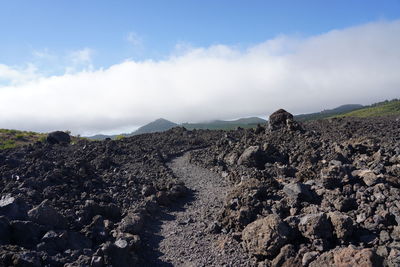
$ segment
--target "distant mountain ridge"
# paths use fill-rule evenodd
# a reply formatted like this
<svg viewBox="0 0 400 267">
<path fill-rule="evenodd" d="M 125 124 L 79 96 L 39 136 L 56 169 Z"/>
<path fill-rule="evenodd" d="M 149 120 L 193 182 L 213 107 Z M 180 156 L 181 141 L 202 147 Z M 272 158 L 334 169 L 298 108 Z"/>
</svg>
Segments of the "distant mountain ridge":
<svg viewBox="0 0 400 267">
<path fill-rule="evenodd" d="M 208 122 L 198 123 L 186 123 L 178 124 L 162 118 L 158 119 L 143 126 L 133 132 L 128 134 L 112 135 L 97 135 L 88 137 L 86 138 L 97 140 L 103 140 L 106 138 L 118 139 L 119 138 L 132 136 L 140 134 L 159 132 L 166 131 L 174 127 L 181 126 L 189 130 L 198 129 L 221 130 L 230 130 L 238 128 L 236 127 L 248 128 L 252 128 L 259 124 L 263 124 L 267 123 L 267 120 L 257 117 L 251 117 L 247 118 L 242 118 L 230 121 L 220 120 L 216 120 Z M 389 101 L 385 101 L 366 106 L 358 104 L 350 104 L 342 105 L 336 108 L 308 114 L 294 115 L 295 120 L 300 121 L 306 121 L 347 116 L 362 117 L 400 114 L 400 100 L 396 99 Z"/>
<path fill-rule="evenodd" d="M 130 135 L 135 135 L 147 133 L 161 132 L 166 131 L 174 127 L 179 126 L 179 125 L 175 123 L 162 118 L 160 118 L 143 126 L 139 128 Z"/>
<path fill-rule="evenodd" d="M 159 132 L 163 132 L 175 127 L 180 126 L 184 127 L 189 130 L 198 129 L 223 130 L 230 130 L 235 129 L 238 127 L 246 128 L 250 128 L 254 127 L 258 124 L 264 124 L 268 121 L 257 117 L 250 117 L 248 118 L 242 118 L 232 121 L 216 120 L 208 122 L 200 123 L 188 123 L 178 124 L 162 118 L 158 119 L 143 126 L 133 132 L 128 134 L 112 135 L 101 135 L 101 134 L 88 137 L 87 138 L 95 140 L 103 140 L 107 138 L 113 139 L 132 136 L 141 134 Z"/>
<path fill-rule="evenodd" d="M 324 110 L 320 112 L 305 114 L 294 115 L 295 120 L 300 121 L 306 121 L 313 120 L 322 119 L 342 114 L 363 108 L 365 106 L 358 104 L 345 104 L 347 105 L 342 105 L 336 108 L 332 109 Z"/>
</svg>

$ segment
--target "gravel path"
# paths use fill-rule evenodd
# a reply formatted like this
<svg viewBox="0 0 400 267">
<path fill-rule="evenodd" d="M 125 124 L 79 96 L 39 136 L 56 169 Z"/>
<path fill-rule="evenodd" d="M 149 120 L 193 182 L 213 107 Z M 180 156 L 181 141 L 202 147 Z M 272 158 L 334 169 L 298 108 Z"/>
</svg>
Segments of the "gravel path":
<svg viewBox="0 0 400 267">
<path fill-rule="evenodd" d="M 208 170 L 189 163 L 189 154 L 187 153 L 183 156 L 177 158 L 170 162 L 169 166 L 174 172 L 177 177 L 182 180 L 185 184 L 192 192 L 191 196 L 179 203 L 168 212 L 161 215 L 160 220 L 147 226 L 153 234 L 149 235 L 145 237 L 145 242 L 150 244 L 148 259 L 149 266 L 250 266 L 254 265 L 241 248 L 239 243 L 228 235 L 222 234 L 212 234 L 209 230 L 222 206 L 227 192 L 229 188 L 220 176 Z"/>
</svg>

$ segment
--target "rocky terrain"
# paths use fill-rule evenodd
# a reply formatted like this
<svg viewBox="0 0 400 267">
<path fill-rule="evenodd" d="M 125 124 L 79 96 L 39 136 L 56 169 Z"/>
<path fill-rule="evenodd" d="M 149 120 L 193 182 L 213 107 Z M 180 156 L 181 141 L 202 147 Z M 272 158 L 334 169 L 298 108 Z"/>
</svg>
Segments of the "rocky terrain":
<svg viewBox="0 0 400 267">
<path fill-rule="evenodd" d="M 316 121 L 300 124 L 294 121 L 292 115 L 282 109 L 270 116 L 269 125 L 261 125 L 255 129 L 240 129 L 233 131 L 188 131 L 183 128 L 175 128 L 163 133 L 146 134 L 115 141 L 93 142 L 82 140 L 70 145 L 69 136 L 61 132 L 50 134 L 46 142 L 19 148 L 0 151 L 0 266 L 400 266 L 400 118 L 396 116 L 360 119 L 348 118 Z"/>
<path fill-rule="evenodd" d="M 374 119 L 336 119 L 316 121 L 301 125 L 293 121 L 291 114 L 281 110 L 271 115 L 269 127 L 260 127 L 255 130 L 245 130 L 226 133 L 223 139 L 206 149 L 192 152 L 192 161 L 219 173 L 234 185 L 233 189 L 228 195 L 223 209 L 219 215 L 219 226 L 226 232 L 238 237 L 247 251 L 259 260 L 259 266 L 400 266 L 400 117 L 382 117 Z"/>
</svg>

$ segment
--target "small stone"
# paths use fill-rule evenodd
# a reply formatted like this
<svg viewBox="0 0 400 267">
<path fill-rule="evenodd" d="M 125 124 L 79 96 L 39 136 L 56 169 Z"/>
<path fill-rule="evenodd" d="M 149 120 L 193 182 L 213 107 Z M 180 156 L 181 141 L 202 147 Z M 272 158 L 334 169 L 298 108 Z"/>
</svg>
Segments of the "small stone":
<svg viewBox="0 0 400 267">
<path fill-rule="evenodd" d="M 115 245 L 120 248 L 123 249 L 127 247 L 128 246 L 128 242 L 126 240 L 122 239 L 117 239 L 119 240 L 115 241 Z"/>
<path fill-rule="evenodd" d="M 396 241 L 400 241 L 400 225 L 396 226 L 395 225 L 391 234 L 391 238 Z"/>
<path fill-rule="evenodd" d="M 307 252 L 303 255 L 302 262 L 303 266 L 308 266 L 310 262 L 312 262 L 319 254 L 319 252 L 315 251 L 311 251 L 313 252 Z"/>
<path fill-rule="evenodd" d="M 383 243 L 384 243 L 390 240 L 390 237 L 388 232 L 384 230 L 382 230 L 379 235 L 380 242 Z"/>
<path fill-rule="evenodd" d="M 94 267 L 103 267 L 104 265 L 104 261 L 103 257 L 99 256 L 93 256 L 91 260 L 91 265 L 89 266 Z"/>
</svg>

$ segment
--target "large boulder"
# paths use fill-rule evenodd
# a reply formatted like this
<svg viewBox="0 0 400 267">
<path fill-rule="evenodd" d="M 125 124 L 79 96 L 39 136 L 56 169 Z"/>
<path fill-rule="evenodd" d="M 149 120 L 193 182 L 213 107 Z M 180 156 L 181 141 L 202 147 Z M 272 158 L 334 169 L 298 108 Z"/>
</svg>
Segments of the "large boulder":
<svg viewBox="0 0 400 267">
<path fill-rule="evenodd" d="M 299 128 L 299 126 L 293 119 L 293 115 L 285 110 L 283 109 L 279 109 L 270 115 L 269 120 L 269 126 L 270 130 L 275 130 L 283 128 L 286 128 L 292 130 Z"/>
<path fill-rule="evenodd" d="M 242 233 L 242 239 L 247 250 L 254 255 L 259 256 L 265 256 L 269 258 L 275 257 L 279 253 L 281 248 L 290 240 L 291 229 L 287 224 L 280 219 L 278 215 L 272 214 L 264 218 L 257 220 L 250 224 L 246 226 Z"/>
<path fill-rule="evenodd" d="M 57 131 L 49 133 L 46 139 L 47 142 L 51 144 L 69 144 L 71 141 L 70 135 L 68 133 L 61 131 Z"/>
<path fill-rule="evenodd" d="M 348 215 L 340 213 L 341 212 L 332 212 L 328 214 L 328 215 L 332 223 L 337 238 L 340 239 L 346 239 L 350 237 L 352 235 L 353 231 L 353 220 Z"/>
<path fill-rule="evenodd" d="M 9 222 L 6 217 L 0 216 L 0 245 L 8 244 L 10 240 L 10 227 Z"/>
<path fill-rule="evenodd" d="M 29 221 L 12 221 L 11 223 L 10 221 L 11 231 L 11 241 L 17 245 L 27 248 L 32 248 L 36 246 L 36 245 L 39 241 L 41 237 L 41 231 L 39 225 Z"/>
<path fill-rule="evenodd" d="M 309 185 L 304 184 L 300 183 L 289 183 L 291 184 L 286 184 L 283 188 L 283 192 L 289 197 L 287 198 L 293 199 L 297 201 L 306 201 L 310 202 L 313 200 L 313 196 L 314 197 Z"/>
<path fill-rule="evenodd" d="M 367 186 L 372 186 L 378 183 L 380 178 L 379 176 L 375 174 L 372 170 L 366 169 L 362 170 L 356 170 L 352 172 L 353 177 L 354 176 L 357 176 L 361 178 Z"/>
<path fill-rule="evenodd" d="M 49 205 L 49 201 L 48 200 L 44 200 L 43 202 L 36 207 L 30 210 L 28 213 L 29 218 L 34 222 L 41 225 L 44 225 L 59 229 L 63 229 L 67 227 L 67 222 L 64 216 L 62 215 L 52 207 Z"/>
<path fill-rule="evenodd" d="M 308 214 L 301 217 L 299 222 L 298 227 L 303 236 L 311 240 L 318 239 L 324 239 L 332 237 L 332 226 L 325 213 L 320 213 L 312 214 Z"/>
<path fill-rule="evenodd" d="M 243 165 L 247 167 L 255 167 L 262 168 L 265 163 L 263 157 L 264 156 L 262 151 L 259 146 L 251 146 L 247 148 L 246 148 L 239 158 L 237 162 L 238 165 Z"/>
<path fill-rule="evenodd" d="M 142 230 L 144 226 L 144 217 L 142 214 L 138 213 L 128 213 L 121 221 L 119 225 L 119 230 L 122 232 L 133 234 L 139 234 Z"/>
<path fill-rule="evenodd" d="M 14 197 L 10 195 L 5 195 L 1 197 L 0 202 L 0 216 L 4 216 L 6 217 L 10 220 L 22 220 L 26 219 L 27 215 L 27 206 L 25 202 L 22 199 Z"/>
<path fill-rule="evenodd" d="M 345 267 L 355 266 L 372 267 L 382 266 L 382 264 L 379 259 L 379 258 L 373 250 L 369 248 L 359 249 L 352 246 L 348 246 L 350 247 L 335 249 L 324 253 L 309 265 L 311 267 L 326 267 L 330 266 Z"/>
</svg>

